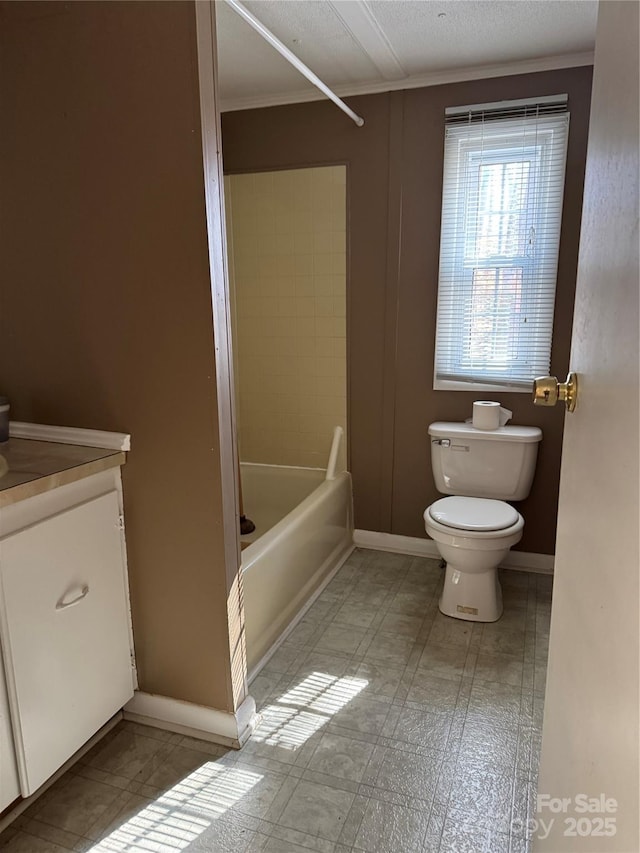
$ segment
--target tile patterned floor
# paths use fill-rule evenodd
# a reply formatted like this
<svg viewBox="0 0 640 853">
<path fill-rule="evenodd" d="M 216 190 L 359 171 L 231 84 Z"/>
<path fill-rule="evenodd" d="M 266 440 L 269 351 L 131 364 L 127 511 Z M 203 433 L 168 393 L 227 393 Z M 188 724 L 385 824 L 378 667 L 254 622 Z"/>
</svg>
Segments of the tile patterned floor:
<svg viewBox="0 0 640 853">
<path fill-rule="evenodd" d="M 502 573 L 505 613 L 497 623 L 484 625 L 450 619 L 438 613 L 437 602 L 443 575 L 436 561 L 357 549 L 254 682 L 251 689 L 263 714 L 262 724 L 242 751 L 234 752 L 183 736 L 122 722 L 0 836 L 3 853 L 136 853 L 186 851 L 193 853 L 310 853 L 526 853 L 526 822 L 533 805 L 540 742 L 551 598 L 551 578 L 524 573 Z"/>
</svg>

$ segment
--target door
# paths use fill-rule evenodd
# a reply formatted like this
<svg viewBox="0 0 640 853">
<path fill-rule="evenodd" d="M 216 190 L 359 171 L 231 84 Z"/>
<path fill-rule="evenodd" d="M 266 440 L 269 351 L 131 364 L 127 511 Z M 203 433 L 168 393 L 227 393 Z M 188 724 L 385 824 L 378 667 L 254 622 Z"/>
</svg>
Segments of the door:
<svg viewBox="0 0 640 853">
<path fill-rule="evenodd" d="M 533 850 L 548 853 L 638 851 L 638 672 L 639 668 L 638 433 L 638 3 L 609 1 L 600 3 L 571 364 L 580 381 L 577 410 L 567 416 L 562 465 L 547 688 L 538 797 L 538 826 L 534 831 Z"/>
</svg>

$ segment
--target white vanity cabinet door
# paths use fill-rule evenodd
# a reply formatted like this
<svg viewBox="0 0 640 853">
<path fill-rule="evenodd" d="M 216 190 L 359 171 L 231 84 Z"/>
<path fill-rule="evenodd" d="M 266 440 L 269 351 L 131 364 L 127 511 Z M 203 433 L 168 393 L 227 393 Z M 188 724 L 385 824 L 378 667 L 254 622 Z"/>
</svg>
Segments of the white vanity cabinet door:
<svg viewBox="0 0 640 853">
<path fill-rule="evenodd" d="M 133 689 L 118 501 L 115 490 L 5 537 L 0 543 L 1 614 L 2 642 L 22 793 L 26 796 L 34 792 L 52 774 L 133 696 Z"/>
<path fill-rule="evenodd" d="M 10 716 L 3 668 L 0 659 L 0 812 L 20 796 L 20 788 L 18 778 Z"/>
</svg>

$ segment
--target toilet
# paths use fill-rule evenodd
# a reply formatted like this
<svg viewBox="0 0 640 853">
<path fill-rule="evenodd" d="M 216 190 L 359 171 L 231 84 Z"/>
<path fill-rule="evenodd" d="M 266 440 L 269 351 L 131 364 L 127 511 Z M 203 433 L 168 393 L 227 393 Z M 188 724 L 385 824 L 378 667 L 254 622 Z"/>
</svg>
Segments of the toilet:
<svg viewBox="0 0 640 853">
<path fill-rule="evenodd" d="M 439 552 L 446 563 L 446 574 L 439 609 L 443 614 L 460 619 L 482 622 L 495 622 L 502 614 L 502 595 L 497 569 L 509 551 L 522 537 L 524 519 L 509 502 L 523 500 L 528 496 L 534 476 L 538 447 L 543 434 L 538 427 L 504 426 L 494 430 L 478 430 L 469 423 L 437 422 L 429 426 L 433 475 L 437 491 L 448 496 L 435 501 L 424 511 L 425 531 L 436 543 Z"/>
</svg>

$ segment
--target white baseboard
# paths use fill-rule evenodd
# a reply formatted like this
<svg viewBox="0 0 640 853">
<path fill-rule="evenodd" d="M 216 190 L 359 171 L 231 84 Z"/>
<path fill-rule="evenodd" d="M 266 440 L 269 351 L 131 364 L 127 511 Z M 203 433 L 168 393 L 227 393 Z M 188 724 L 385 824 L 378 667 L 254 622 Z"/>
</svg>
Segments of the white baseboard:
<svg viewBox="0 0 640 853">
<path fill-rule="evenodd" d="M 354 544 L 358 547 L 374 550 L 380 550 L 403 554 L 439 559 L 440 555 L 435 542 L 431 539 L 425 539 L 357 529 L 354 532 Z M 554 556 L 550 555 L 515 551 L 510 551 L 501 565 L 501 568 L 545 574 L 553 574 L 554 566 Z"/>
<path fill-rule="evenodd" d="M 414 556 L 440 558 L 434 540 L 364 530 L 354 529 L 354 544 L 358 547 L 374 550 L 382 550 Z"/>
<path fill-rule="evenodd" d="M 119 433 L 97 430 L 28 423 L 24 422 L 10 421 L 10 437 L 53 442 L 58 443 L 125 451 L 129 451 L 131 447 L 130 435 Z"/>
<path fill-rule="evenodd" d="M 525 571 L 536 573 L 553 575 L 555 559 L 554 555 L 541 554 L 532 552 L 510 551 L 501 565 L 501 568 L 518 571 Z"/>
<path fill-rule="evenodd" d="M 235 712 L 226 712 L 200 705 L 163 696 L 136 691 L 133 698 L 124 708 L 124 719 L 233 747 L 238 749 L 248 740 L 258 721 L 255 702 L 249 695 Z"/>
</svg>

